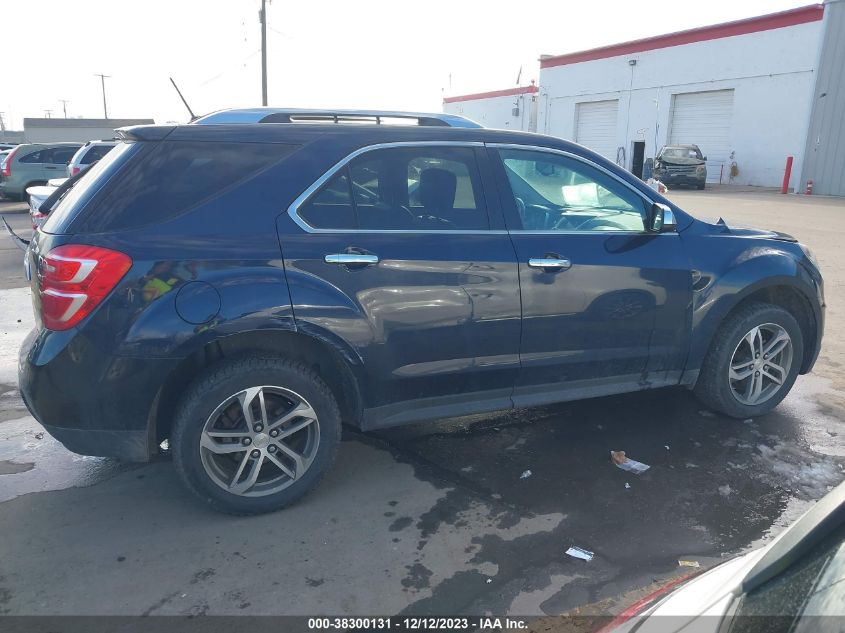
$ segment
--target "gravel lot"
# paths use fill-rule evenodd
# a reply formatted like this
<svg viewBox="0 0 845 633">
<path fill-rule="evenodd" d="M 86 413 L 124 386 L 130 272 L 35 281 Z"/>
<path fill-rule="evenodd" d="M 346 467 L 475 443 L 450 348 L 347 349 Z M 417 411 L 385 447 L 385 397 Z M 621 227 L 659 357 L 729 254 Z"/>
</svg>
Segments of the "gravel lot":
<svg viewBox="0 0 845 633">
<path fill-rule="evenodd" d="M 845 476 L 845 252 L 840 243 L 845 231 L 845 200 L 720 189 L 672 193 L 672 198 L 695 215 L 790 232 L 814 250 L 825 274 L 828 314 L 825 343 L 814 374 L 800 378 L 790 397 L 770 416 L 745 422 L 726 419 L 704 410 L 686 391 L 671 389 L 408 427 L 368 436 L 347 431 L 336 466 L 319 489 L 291 509 L 265 517 L 237 518 L 211 513 L 183 491 L 168 460 L 137 466 L 73 455 L 46 435 L 23 408 L 16 386 L 16 349 L 32 322 L 29 293 L 22 278 L 21 254 L 5 236 L 0 239 L 0 556 L 0 614 L 475 614 L 554 615 L 580 607 L 582 612 L 616 610 L 656 581 L 678 574 L 678 558 L 693 558 L 705 566 L 766 541 Z M 614 448 L 652 466 L 640 477 L 611 466 L 607 453 Z M 18 229 L 28 225 L 22 207 L 0 203 L 0 209 Z M 596 552 L 589 564 L 563 554 L 571 544 Z"/>
</svg>

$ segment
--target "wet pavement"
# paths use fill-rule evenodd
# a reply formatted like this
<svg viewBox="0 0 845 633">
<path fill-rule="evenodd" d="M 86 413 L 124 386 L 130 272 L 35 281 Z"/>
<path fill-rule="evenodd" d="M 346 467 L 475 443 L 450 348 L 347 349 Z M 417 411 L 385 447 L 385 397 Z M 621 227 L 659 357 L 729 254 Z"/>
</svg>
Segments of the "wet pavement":
<svg viewBox="0 0 845 633">
<path fill-rule="evenodd" d="M 800 378 L 793 392 L 775 412 L 761 419 L 731 420 L 706 411 L 685 389 L 668 389 L 408 427 L 367 435 L 347 430 L 336 467 L 316 491 L 283 513 L 251 518 L 227 517 L 206 510 L 180 487 L 168 457 L 144 466 L 76 456 L 48 437 L 24 410 L 14 383 L 15 350 L 32 321 L 27 288 L 0 289 L 0 594 L 0 614 L 494 614 L 535 615 L 563 613 L 590 604 L 612 613 L 653 582 L 682 573 L 677 559 L 693 559 L 706 566 L 765 542 L 845 477 L 845 387 L 837 352 L 845 346 L 841 289 L 843 260 L 831 232 L 845 229 L 845 201 L 805 201 L 765 194 L 678 194 L 682 204 L 705 212 L 735 208 L 738 220 L 797 233 L 814 248 L 826 274 L 829 302 L 827 339 L 816 373 Z M 612 465 L 610 450 L 620 450 L 651 467 L 639 476 Z M 572 545 L 595 552 L 591 562 L 573 559 L 564 553 Z"/>
</svg>

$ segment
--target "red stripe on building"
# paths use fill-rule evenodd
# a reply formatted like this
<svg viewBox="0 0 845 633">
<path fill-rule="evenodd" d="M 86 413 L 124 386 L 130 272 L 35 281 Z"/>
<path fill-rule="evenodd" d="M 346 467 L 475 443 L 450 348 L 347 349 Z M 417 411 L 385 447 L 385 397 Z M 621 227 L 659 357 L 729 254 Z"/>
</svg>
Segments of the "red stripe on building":
<svg viewBox="0 0 845 633">
<path fill-rule="evenodd" d="M 782 28 L 822 20 L 824 12 L 823 5 L 817 4 L 746 19 L 698 28 L 572 53 L 540 59 L 541 69 L 643 52 L 658 49 Z"/>
<path fill-rule="evenodd" d="M 494 91 L 457 96 L 443 98 L 443 103 L 449 103 L 473 100 L 517 95 L 522 94 L 537 93 L 539 88 L 535 85 L 528 86 Z"/>
</svg>

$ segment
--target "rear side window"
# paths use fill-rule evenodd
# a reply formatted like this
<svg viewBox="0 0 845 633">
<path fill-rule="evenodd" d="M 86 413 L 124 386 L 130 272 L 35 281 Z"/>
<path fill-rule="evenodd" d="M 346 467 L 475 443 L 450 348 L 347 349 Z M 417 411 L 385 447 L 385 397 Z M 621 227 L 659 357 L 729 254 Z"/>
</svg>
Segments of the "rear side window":
<svg viewBox="0 0 845 633">
<path fill-rule="evenodd" d="M 41 150 L 26 155 L 21 157 L 18 162 L 27 164 L 38 163 L 44 162 L 43 161 L 42 157 L 45 152 Z"/>
<path fill-rule="evenodd" d="M 131 163 L 111 182 L 81 222 L 79 230 L 85 232 L 97 232 L 128 229 L 172 219 L 209 200 L 251 177 L 294 151 L 297 146 L 274 144 L 222 142 L 163 141 L 140 159 Z"/>
<path fill-rule="evenodd" d="M 67 165 L 73 156 L 79 148 L 77 147 L 68 147 L 66 148 L 55 148 L 47 152 L 48 156 L 42 161 L 52 164 L 56 164 Z"/>
<path fill-rule="evenodd" d="M 418 147 L 374 150 L 357 157 L 344 167 L 298 210 L 300 217 L 313 228 L 332 230 L 348 229 L 408 231 L 489 230 L 489 222 L 474 151 L 469 147 Z"/>
<path fill-rule="evenodd" d="M 100 159 L 113 148 L 111 146 L 101 145 L 97 145 L 89 148 L 87 152 L 85 152 L 80 161 L 80 165 L 88 165 Z"/>
</svg>

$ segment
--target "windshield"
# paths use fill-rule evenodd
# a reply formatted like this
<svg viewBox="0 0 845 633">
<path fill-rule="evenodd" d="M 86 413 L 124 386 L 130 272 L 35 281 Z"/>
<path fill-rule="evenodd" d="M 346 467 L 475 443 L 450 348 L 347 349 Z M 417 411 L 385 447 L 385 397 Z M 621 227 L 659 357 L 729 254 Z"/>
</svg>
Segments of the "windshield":
<svg viewBox="0 0 845 633">
<path fill-rule="evenodd" d="M 122 142 L 95 164 L 90 167 L 64 194 L 60 200 L 54 205 L 42 229 L 45 233 L 61 233 L 65 231 L 73 218 L 87 199 L 105 183 L 107 174 L 111 172 L 111 168 L 121 162 L 134 146 L 132 142 Z"/>
<path fill-rule="evenodd" d="M 702 159 L 702 155 L 699 149 L 687 147 L 665 147 L 661 153 L 661 158 L 687 158 Z"/>
</svg>

